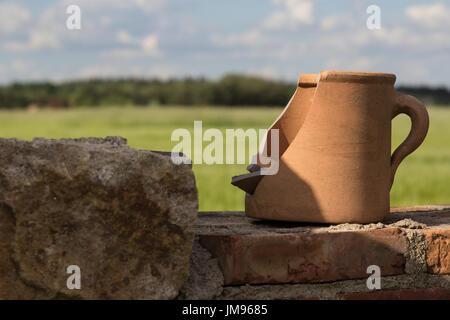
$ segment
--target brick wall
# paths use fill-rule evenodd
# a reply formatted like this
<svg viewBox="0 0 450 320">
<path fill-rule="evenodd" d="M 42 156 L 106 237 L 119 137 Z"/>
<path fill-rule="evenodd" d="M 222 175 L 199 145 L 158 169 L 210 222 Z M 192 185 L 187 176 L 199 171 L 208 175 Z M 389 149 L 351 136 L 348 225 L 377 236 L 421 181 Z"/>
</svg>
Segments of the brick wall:
<svg viewBox="0 0 450 320">
<path fill-rule="evenodd" d="M 192 261 L 198 265 L 209 264 L 212 271 L 214 263 L 224 279 L 204 294 L 200 298 L 273 299 L 450 299 L 450 257 L 448 253 L 450 245 L 450 206 L 429 206 L 408 208 L 393 208 L 390 216 L 382 223 L 372 224 L 313 225 L 260 221 L 248 218 L 241 212 L 200 212 L 197 230 L 197 250 L 207 250 L 207 259 L 201 263 Z M 366 280 L 373 274 L 366 269 L 372 265 L 378 266 L 381 273 L 380 289 L 369 290 Z M 192 267 L 190 276 L 198 281 L 209 272 Z M 198 259 L 195 250 L 191 260 Z M 196 298 L 195 294 L 186 297 Z"/>
</svg>

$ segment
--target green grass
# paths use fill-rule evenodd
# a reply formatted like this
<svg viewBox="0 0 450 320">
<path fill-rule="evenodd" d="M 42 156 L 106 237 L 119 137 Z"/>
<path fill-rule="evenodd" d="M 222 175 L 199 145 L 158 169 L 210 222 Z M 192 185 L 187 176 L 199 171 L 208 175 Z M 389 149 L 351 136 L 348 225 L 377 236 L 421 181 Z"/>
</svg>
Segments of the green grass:
<svg viewBox="0 0 450 320">
<path fill-rule="evenodd" d="M 430 119 L 430 126 L 428 134 L 423 144 L 413 153 L 406 158 L 400 165 L 395 177 L 394 185 L 391 191 L 391 206 L 405 206 L 421 204 L 450 204 L 450 108 L 436 107 L 428 108 Z M 393 148 L 403 141 L 409 132 L 410 126 L 410 119 L 405 115 L 401 115 L 394 120 L 393 127 Z"/>
<path fill-rule="evenodd" d="M 14 137 L 27 140 L 37 137 L 57 138 L 118 135 L 127 138 L 130 146 L 141 149 L 160 150 L 170 151 L 176 143 L 170 140 L 172 131 L 177 128 L 186 128 L 192 132 L 194 120 L 202 120 L 204 130 L 208 128 L 217 128 L 223 131 L 227 128 L 267 128 L 282 110 L 275 108 L 162 107 L 125 108 L 108 108 L 44 111 L 33 113 L 22 111 L 0 111 L 0 137 Z M 391 204 L 395 206 L 450 203 L 450 108 L 436 108 L 429 108 L 431 124 L 428 136 L 423 145 L 400 165 L 391 194 Z M 232 175 L 244 173 L 246 165 L 193 165 L 199 191 L 200 210 L 242 210 L 244 205 L 244 193 L 230 184 Z M 406 136 L 410 127 L 409 119 L 405 116 L 400 116 L 393 121 L 393 146 L 398 145 Z"/>
</svg>

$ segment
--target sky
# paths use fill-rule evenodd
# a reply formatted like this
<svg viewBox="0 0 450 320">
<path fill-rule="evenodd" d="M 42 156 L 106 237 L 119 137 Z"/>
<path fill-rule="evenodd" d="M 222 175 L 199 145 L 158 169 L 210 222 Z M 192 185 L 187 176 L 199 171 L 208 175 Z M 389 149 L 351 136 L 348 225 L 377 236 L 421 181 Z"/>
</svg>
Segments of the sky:
<svg viewBox="0 0 450 320">
<path fill-rule="evenodd" d="M 387 72 L 396 74 L 398 84 L 450 86 L 450 0 L 411 1 L 407 0 L 213 0 L 0 0 L 0 84 L 22 81 L 62 81 L 98 77 L 156 77 L 164 79 L 189 76 L 215 79 L 229 73 L 242 73 L 295 82 L 300 73 L 316 73 L 328 69 Z M 66 23 L 70 15 L 66 11 L 70 5 L 77 5 L 81 11 L 81 29 L 69 30 Z M 366 11 L 371 4 L 380 7 L 380 29 L 369 29 L 366 22 L 373 14 Z"/>
</svg>

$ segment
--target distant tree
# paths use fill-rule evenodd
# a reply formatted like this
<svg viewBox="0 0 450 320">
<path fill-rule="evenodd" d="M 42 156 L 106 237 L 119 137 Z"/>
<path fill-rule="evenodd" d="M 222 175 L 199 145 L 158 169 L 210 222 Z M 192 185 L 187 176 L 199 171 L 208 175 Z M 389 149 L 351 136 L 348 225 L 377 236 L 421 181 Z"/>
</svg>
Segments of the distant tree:
<svg viewBox="0 0 450 320">
<path fill-rule="evenodd" d="M 289 100 L 295 89 L 295 83 L 265 79 L 260 77 L 235 74 L 229 74 L 215 81 L 202 78 L 167 79 L 169 80 L 131 78 L 115 79 L 98 79 L 70 81 L 58 84 L 46 82 L 14 83 L 0 87 L 0 108 L 25 108 L 31 105 L 42 107 L 50 107 L 54 108 L 75 106 L 124 106 L 128 105 L 145 106 L 154 104 L 165 105 L 203 105 L 252 106 L 284 106 Z M 414 95 L 428 104 L 450 105 L 450 91 L 445 87 L 433 88 L 422 86 L 413 87 L 401 86 L 396 89 L 402 92 Z"/>
</svg>

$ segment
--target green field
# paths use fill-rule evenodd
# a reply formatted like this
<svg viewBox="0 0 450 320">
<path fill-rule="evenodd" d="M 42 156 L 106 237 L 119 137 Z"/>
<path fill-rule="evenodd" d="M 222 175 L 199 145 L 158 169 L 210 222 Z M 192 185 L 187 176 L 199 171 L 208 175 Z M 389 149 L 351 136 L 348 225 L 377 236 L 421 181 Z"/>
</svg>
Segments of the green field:
<svg viewBox="0 0 450 320">
<path fill-rule="evenodd" d="M 171 141 L 171 132 L 177 128 L 185 128 L 193 131 L 193 120 L 202 120 L 204 130 L 208 128 L 217 128 L 224 132 L 226 128 L 267 128 L 282 110 L 277 108 L 159 107 L 135 108 L 122 107 L 124 108 L 106 108 L 41 111 L 33 113 L 25 111 L 0 111 L 0 137 L 14 137 L 27 140 L 36 137 L 54 138 L 92 136 L 102 137 L 116 135 L 127 138 L 130 146 L 141 149 L 160 150 L 170 151 L 176 143 Z M 400 165 L 391 194 L 391 206 L 404 206 L 424 204 L 441 204 L 450 203 L 450 108 L 435 108 L 429 108 L 430 118 L 430 130 L 427 138 L 423 145 Z M 199 191 L 200 210 L 242 210 L 244 206 L 244 192 L 230 185 L 231 177 L 245 172 L 246 165 L 193 165 Z M 406 136 L 410 127 L 409 119 L 402 115 L 395 119 L 393 126 L 393 146 L 398 145 Z"/>
</svg>

